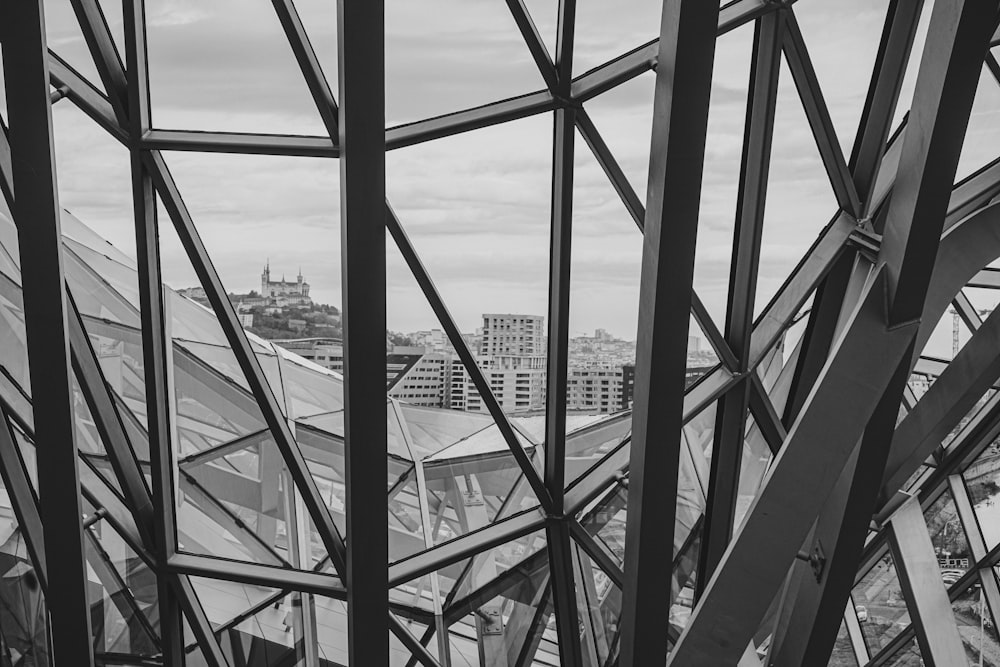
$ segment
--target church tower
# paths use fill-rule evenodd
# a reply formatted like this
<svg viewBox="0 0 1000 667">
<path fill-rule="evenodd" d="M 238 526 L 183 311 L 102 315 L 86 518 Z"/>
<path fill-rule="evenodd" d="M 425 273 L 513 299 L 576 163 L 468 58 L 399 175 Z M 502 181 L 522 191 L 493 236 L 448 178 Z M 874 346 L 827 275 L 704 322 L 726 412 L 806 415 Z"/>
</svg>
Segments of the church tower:
<svg viewBox="0 0 1000 667">
<path fill-rule="evenodd" d="M 261 277 L 261 291 L 260 293 L 263 298 L 269 296 L 268 292 L 269 290 L 268 286 L 270 281 L 269 259 L 268 259 Z"/>
</svg>

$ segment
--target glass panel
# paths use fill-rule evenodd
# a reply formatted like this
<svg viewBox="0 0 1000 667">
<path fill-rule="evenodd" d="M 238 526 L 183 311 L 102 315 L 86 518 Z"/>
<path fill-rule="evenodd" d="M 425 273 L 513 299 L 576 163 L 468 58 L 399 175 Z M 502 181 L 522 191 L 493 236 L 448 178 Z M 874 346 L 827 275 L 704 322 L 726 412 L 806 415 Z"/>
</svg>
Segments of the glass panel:
<svg viewBox="0 0 1000 667">
<path fill-rule="evenodd" d="M 859 619 L 866 613 L 868 621 L 862 622 L 862 632 L 870 654 L 875 655 L 905 628 L 909 625 L 910 619 L 900 586 L 891 555 L 886 553 L 862 578 L 854 588 L 852 593 Z"/>
<path fill-rule="evenodd" d="M 835 643 L 828 666 L 829 667 L 858 667 L 858 661 L 849 635 L 845 623 L 842 622 Z"/>
<path fill-rule="evenodd" d="M 981 586 L 977 583 L 958 596 L 952 603 L 954 615 L 970 665 L 1000 665 L 1000 640 L 995 623 Z"/>
<path fill-rule="evenodd" d="M 997 501 L 1000 496 L 1000 438 L 991 443 L 975 461 L 963 471 L 962 476 L 968 489 L 973 508 L 988 549 L 994 548 L 1000 541 L 1000 505 Z"/>
<path fill-rule="evenodd" d="M 922 658 L 916 639 L 912 639 L 885 662 L 883 664 L 887 667 L 923 667 L 925 663 Z"/>
<path fill-rule="evenodd" d="M 974 561 L 963 527 L 950 492 L 946 491 L 923 513 L 941 570 L 942 579 L 946 587 L 950 587 L 966 572 Z"/>
<path fill-rule="evenodd" d="M 594 665 L 605 665 L 613 653 L 619 629 L 621 607 L 621 591 L 598 565 L 592 561 L 580 547 L 573 545 L 575 583 L 578 607 L 578 614 L 582 625 L 581 644 L 585 664 Z"/>
</svg>

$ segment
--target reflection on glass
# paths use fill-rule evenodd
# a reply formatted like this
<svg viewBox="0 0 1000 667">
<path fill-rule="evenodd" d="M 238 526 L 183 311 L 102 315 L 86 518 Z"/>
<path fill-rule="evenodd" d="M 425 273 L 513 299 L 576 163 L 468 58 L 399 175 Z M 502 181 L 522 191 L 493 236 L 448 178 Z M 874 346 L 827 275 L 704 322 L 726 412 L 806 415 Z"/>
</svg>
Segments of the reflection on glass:
<svg viewBox="0 0 1000 667">
<path fill-rule="evenodd" d="M 572 548 L 578 612 L 582 628 L 581 637 L 581 646 L 585 664 L 592 665 L 602 665 L 607 662 L 616 643 L 621 611 L 621 592 L 602 569 L 587 556 L 580 547 L 574 544 Z"/>
<path fill-rule="evenodd" d="M 984 667 L 997 667 L 1000 663 L 1000 641 L 994 619 L 981 586 L 977 583 L 958 596 L 951 604 L 957 626 L 964 646 L 969 664 Z"/>
<path fill-rule="evenodd" d="M 905 628 L 909 625 L 910 620 L 891 555 L 887 552 L 864 576 L 852 591 L 856 608 L 865 607 L 867 620 L 861 621 L 862 614 L 858 613 L 864 640 L 870 654 L 875 655 Z"/>
<path fill-rule="evenodd" d="M 1000 439 L 993 441 L 962 474 L 970 496 L 977 519 L 988 549 L 1000 544 L 1000 504 L 996 503 L 1000 495 Z"/>
<path fill-rule="evenodd" d="M 941 571 L 942 579 L 946 587 L 950 587 L 967 571 L 973 561 L 967 538 L 950 492 L 946 491 L 924 512 L 924 516 Z"/>
<path fill-rule="evenodd" d="M 855 651 L 845 624 L 842 621 L 828 665 L 828 667 L 858 667 L 858 662 Z"/>
<path fill-rule="evenodd" d="M 915 638 L 911 640 L 885 662 L 886 667 L 922 667 L 925 665 Z"/>
</svg>

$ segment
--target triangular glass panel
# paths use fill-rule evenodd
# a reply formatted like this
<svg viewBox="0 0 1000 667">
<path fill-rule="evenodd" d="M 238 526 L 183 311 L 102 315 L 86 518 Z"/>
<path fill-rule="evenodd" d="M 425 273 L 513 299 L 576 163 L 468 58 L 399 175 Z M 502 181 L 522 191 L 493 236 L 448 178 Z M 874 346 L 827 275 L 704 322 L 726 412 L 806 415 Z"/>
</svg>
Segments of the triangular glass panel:
<svg viewBox="0 0 1000 667">
<path fill-rule="evenodd" d="M 337 8 L 324 0 L 294 0 L 293 6 L 297 11 L 308 38 L 329 85 L 336 95 L 338 71 L 338 59 Z"/>
<path fill-rule="evenodd" d="M 984 66 L 980 71 L 979 83 L 975 97 L 955 178 L 959 181 L 993 160 L 1000 149 L 1000 132 L 996 128 L 995 118 L 1000 112 L 1000 85 L 988 67 Z"/>
<path fill-rule="evenodd" d="M 280 590 L 268 587 L 200 577 L 189 577 L 193 588 L 213 629 L 217 630 L 230 625 L 254 609 L 275 603 L 281 599 Z"/>
<path fill-rule="evenodd" d="M 922 667 L 926 664 L 922 657 L 920 649 L 915 637 L 906 643 L 882 664 L 888 667 Z"/>
<path fill-rule="evenodd" d="M 138 583 L 134 572 L 122 572 L 117 568 L 108 549 L 121 541 L 112 538 L 106 547 L 92 529 L 85 532 L 85 546 L 88 570 L 88 593 L 95 654 L 103 653 L 142 656 L 152 656 L 159 652 L 155 630 L 152 623 L 157 618 L 150 614 L 151 606 L 142 605 L 139 598 L 134 597 L 130 586 Z M 147 571 L 146 576 L 148 580 L 154 580 L 152 573 Z M 122 574 L 128 574 L 131 581 L 125 581 Z M 102 532 L 114 533 L 109 527 Z M 123 543 L 117 545 L 120 550 Z"/>
<path fill-rule="evenodd" d="M 823 228 L 837 211 L 838 205 L 791 75 L 782 61 L 775 112 L 774 131 L 771 154 L 754 314 L 759 314 L 775 293 Z"/>
<path fill-rule="evenodd" d="M 795 8 L 794 13 L 796 17 L 844 155 L 850 156 L 865 102 L 886 16 L 887 0 L 850 0 L 835 6 L 821 3 L 806 3 Z"/>
<path fill-rule="evenodd" d="M 470 3 L 459 0 L 427 0 L 417 3 L 400 0 L 390 0 L 385 6 L 385 23 L 388 36 L 385 69 L 386 79 L 394 84 L 387 87 L 386 116 L 390 126 L 441 115 L 532 92 L 544 87 L 540 73 L 525 44 L 508 9 L 501 3 Z"/>
<path fill-rule="evenodd" d="M 65 237 L 73 238 L 100 254 L 121 262 L 124 256 L 130 258 L 134 268 L 135 242 L 134 215 L 131 192 L 131 170 L 128 149 L 96 123 L 71 101 L 64 100 L 52 106 L 53 139 L 58 175 L 57 179 L 59 203 L 63 210 L 62 230 Z"/>
<path fill-rule="evenodd" d="M 4 627 L 4 640 L 11 656 L 18 656 L 27 660 L 29 664 L 50 664 L 49 640 L 46 605 L 33 567 L 30 562 L 23 535 L 15 523 L 12 530 L 3 530 L 3 538 L 0 544 L 0 600 L 7 611 Z M 5 517 L 10 515 L 10 510 L 4 510 Z M 8 523 L 6 519 L 0 525 Z"/>
<path fill-rule="evenodd" d="M 853 589 L 852 596 L 857 609 L 864 608 L 867 618 L 866 625 L 870 630 L 863 632 L 868 652 L 874 656 L 905 628 L 910 624 L 910 617 L 892 557 L 889 553 L 885 553 L 861 578 Z"/>
<path fill-rule="evenodd" d="M 586 109 L 600 134 L 642 203 L 646 203 L 650 146 L 650 133 L 652 126 L 652 107 L 655 79 L 655 73 L 646 72 L 631 80 L 621 84 L 587 102 Z M 576 152 L 589 151 L 587 147 L 581 143 Z"/>
<path fill-rule="evenodd" d="M 846 624 L 842 621 L 828 665 L 831 667 L 859 667 L 857 656 L 850 636 L 846 628 Z"/>
<path fill-rule="evenodd" d="M 579 74 L 620 56 L 659 37 L 659 32 L 662 4 L 651 0 L 641 0 L 629 4 L 627 8 L 610 3 L 590 2 L 579 3 L 576 12 L 576 29 L 574 63 L 574 73 Z"/>
<path fill-rule="evenodd" d="M 151 7 L 146 11 L 149 79 L 153 123 L 157 127 L 178 129 L 328 135 L 274 9 L 267 3 L 226 0 L 209 4 L 186 3 L 184 7 L 160 5 Z M 234 34 L 233 16 L 241 17 Z M 234 39 L 219 39 L 222 34 L 233 35 Z"/>
<path fill-rule="evenodd" d="M 1000 523 L 997 519 L 1000 508 L 1000 487 L 997 482 L 1000 478 L 1000 459 L 997 455 L 1000 451 L 1000 441 L 993 441 L 983 452 L 976 461 L 962 473 L 979 526 L 988 550 L 1000 543 Z"/>
<path fill-rule="evenodd" d="M 950 491 L 946 491 L 924 511 L 924 516 L 942 575 L 942 580 L 948 589 L 975 563 L 964 528 Z"/>
<path fill-rule="evenodd" d="M 111 0 L 98 0 L 98 4 L 103 12 L 113 40 L 120 56 L 124 61 L 125 47 L 123 17 L 123 10 L 122 3 Z"/>
<path fill-rule="evenodd" d="M 559 3 L 555 0 L 525 0 L 525 5 L 531 18 L 535 25 L 550 56 L 554 59 L 558 27 L 558 7 Z"/>
<path fill-rule="evenodd" d="M 87 79 L 99 90 L 104 90 L 101 80 L 73 9 L 71 3 L 54 0 L 44 0 L 45 27 L 47 46 L 81 75 Z"/>
<path fill-rule="evenodd" d="M 578 619 L 582 628 L 580 638 L 582 655 L 585 663 L 594 665 L 605 664 L 614 654 L 617 643 L 620 623 L 622 595 L 621 591 L 608 574 L 595 563 L 579 545 L 571 544 Z"/>
</svg>

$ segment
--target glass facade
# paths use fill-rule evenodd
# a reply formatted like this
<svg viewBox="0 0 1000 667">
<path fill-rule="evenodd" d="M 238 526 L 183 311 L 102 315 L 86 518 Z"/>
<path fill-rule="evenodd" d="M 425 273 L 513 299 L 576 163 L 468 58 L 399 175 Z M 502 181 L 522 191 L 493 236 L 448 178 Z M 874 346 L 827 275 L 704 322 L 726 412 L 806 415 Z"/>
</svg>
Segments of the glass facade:
<svg viewBox="0 0 1000 667">
<path fill-rule="evenodd" d="M 84 0 L 39 2 L 5 9 L 0 154 L 0 667 L 87 665 L 249 667 L 367 665 L 442 667 L 636 667 L 648 665 L 1000 665 L 1000 434 L 998 165 L 993 118 L 1000 107 L 996 0 L 859 3 L 666 0 L 613 8 L 573 2 L 420 3 L 282 0 L 247 9 L 230 0 L 200 9 Z M 302 303 L 323 284 L 271 280 L 269 258 L 259 295 L 227 292 L 235 253 L 307 254 L 322 245 L 320 269 L 340 293 L 343 373 L 324 367 L 248 330 L 283 298 Z M 384 391 L 392 309 L 426 311 L 441 370 L 475 402 L 475 412 L 408 402 Z M 593 303 L 636 326 L 633 358 L 623 365 L 604 328 L 591 340 L 607 364 L 575 374 L 616 398 L 585 415 L 570 381 L 570 330 Z M 462 333 L 449 303 L 481 304 L 486 331 Z M 547 316 L 502 314 L 504 292 L 516 293 Z M 532 374 L 506 399 L 503 376 Z M 439 203 L 430 171 L 456 192 Z M 467 40 L 502 19 L 509 33 Z M 108 154 L 74 144 L 99 135 Z M 301 332 L 317 323 L 295 317 L 283 323 Z M 546 181 L 529 178 L 541 160 Z"/>
</svg>

